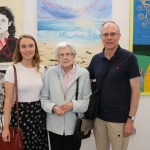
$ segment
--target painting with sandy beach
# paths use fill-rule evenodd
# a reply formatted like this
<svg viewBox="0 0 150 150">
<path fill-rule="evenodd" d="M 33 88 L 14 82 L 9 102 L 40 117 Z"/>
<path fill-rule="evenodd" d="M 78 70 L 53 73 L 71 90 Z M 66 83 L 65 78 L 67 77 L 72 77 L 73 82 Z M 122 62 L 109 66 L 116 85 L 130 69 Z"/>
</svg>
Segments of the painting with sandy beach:
<svg viewBox="0 0 150 150">
<path fill-rule="evenodd" d="M 111 20 L 112 14 L 112 0 L 37 0 L 37 5 L 38 19 L 37 23 L 38 29 L 38 44 L 40 52 L 41 59 L 41 63 L 46 66 L 50 66 L 55 63 L 54 52 L 55 47 L 59 42 L 63 41 L 67 41 L 73 44 L 77 51 L 76 61 L 78 65 L 83 67 L 87 67 L 93 55 L 97 53 L 101 52 L 103 47 L 100 38 L 100 28 L 102 23 L 107 20 Z"/>
</svg>

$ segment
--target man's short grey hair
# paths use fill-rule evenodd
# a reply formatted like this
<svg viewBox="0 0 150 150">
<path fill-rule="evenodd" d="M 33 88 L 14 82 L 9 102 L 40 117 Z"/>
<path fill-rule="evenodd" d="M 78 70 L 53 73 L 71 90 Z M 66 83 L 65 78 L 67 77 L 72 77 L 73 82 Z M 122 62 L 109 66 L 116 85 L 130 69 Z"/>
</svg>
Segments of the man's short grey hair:
<svg viewBox="0 0 150 150">
<path fill-rule="evenodd" d="M 105 24 L 109 23 L 113 23 L 115 26 L 116 24 L 116 26 L 118 29 L 118 33 L 120 33 L 120 29 L 118 25 L 113 21 L 107 21 L 102 24 L 100 32 L 102 33 L 102 30 Z"/>
<path fill-rule="evenodd" d="M 70 43 L 66 41 L 62 41 L 64 42 L 61 42 L 56 46 L 55 51 L 55 57 L 58 61 L 58 52 L 59 48 L 66 48 L 68 45 L 70 47 L 73 54 L 76 55 L 76 50 L 74 46 Z"/>
</svg>

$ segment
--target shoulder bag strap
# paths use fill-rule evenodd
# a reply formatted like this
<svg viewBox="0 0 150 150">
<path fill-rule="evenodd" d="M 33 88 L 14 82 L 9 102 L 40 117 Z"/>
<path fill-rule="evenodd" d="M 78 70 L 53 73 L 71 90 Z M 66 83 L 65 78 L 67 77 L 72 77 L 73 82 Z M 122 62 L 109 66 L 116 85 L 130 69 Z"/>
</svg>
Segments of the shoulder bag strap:
<svg viewBox="0 0 150 150">
<path fill-rule="evenodd" d="M 79 77 L 76 82 L 76 88 L 75 97 L 76 95 L 75 100 L 79 99 L 78 98 L 78 96 L 79 90 L 78 92 L 79 82 Z M 76 117 L 79 118 L 78 115 L 78 113 L 76 113 Z"/>
<path fill-rule="evenodd" d="M 20 127 L 19 120 L 19 116 L 18 103 L 18 89 L 17 76 L 16 68 L 13 64 L 14 72 L 14 76 L 15 86 L 16 100 L 16 107 L 17 113 L 16 111 L 17 115 L 17 125 L 19 129 Z"/>
<path fill-rule="evenodd" d="M 79 92 L 78 89 L 79 83 L 79 79 L 78 77 L 76 84 L 76 94 L 75 92 L 76 96 L 75 100 L 79 99 L 78 98 L 78 94 Z"/>
<path fill-rule="evenodd" d="M 99 86 L 97 86 L 96 92 L 99 92 L 103 84 L 107 74 L 110 68 L 115 60 L 112 60 L 106 70 L 103 76 L 102 77 L 101 81 L 100 82 Z"/>
</svg>

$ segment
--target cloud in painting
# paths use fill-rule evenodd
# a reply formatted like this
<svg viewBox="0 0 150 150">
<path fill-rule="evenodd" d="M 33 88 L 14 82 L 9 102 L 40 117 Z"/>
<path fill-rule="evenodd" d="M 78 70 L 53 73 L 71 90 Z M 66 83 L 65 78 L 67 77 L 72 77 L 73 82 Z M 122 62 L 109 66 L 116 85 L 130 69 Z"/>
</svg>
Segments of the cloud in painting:
<svg viewBox="0 0 150 150">
<path fill-rule="evenodd" d="M 60 6 L 49 3 L 47 4 L 48 3 L 44 3 L 41 5 L 41 9 L 40 10 L 47 12 L 47 14 L 51 16 L 52 17 L 59 19 L 65 18 L 63 19 L 68 19 L 72 18 L 72 19 L 77 17 L 77 16 L 72 10 L 68 8 L 64 8 Z"/>
<path fill-rule="evenodd" d="M 55 19 L 55 20 L 59 19 L 63 20 L 67 19 L 73 20 L 71 19 L 82 20 L 86 19 L 91 20 L 97 20 L 97 18 L 107 18 L 111 13 L 111 9 L 112 3 L 111 5 L 111 0 L 77 0 L 73 1 L 69 0 L 63 1 L 65 0 L 38 0 L 38 18 L 41 19 Z M 107 3 L 105 2 L 108 1 Z"/>
</svg>

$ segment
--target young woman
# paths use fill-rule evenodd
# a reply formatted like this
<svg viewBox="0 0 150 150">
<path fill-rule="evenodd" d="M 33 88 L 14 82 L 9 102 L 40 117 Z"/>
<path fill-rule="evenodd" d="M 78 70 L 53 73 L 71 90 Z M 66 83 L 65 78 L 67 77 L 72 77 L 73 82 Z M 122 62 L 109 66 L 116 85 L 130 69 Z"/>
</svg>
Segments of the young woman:
<svg viewBox="0 0 150 150">
<path fill-rule="evenodd" d="M 16 29 L 15 28 L 14 20 L 14 16 L 10 9 L 7 7 L 0 7 L 0 62 L 12 62 L 12 58 L 15 48 L 17 40 L 14 36 L 15 36 Z"/>
<path fill-rule="evenodd" d="M 40 92 L 43 86 L 43 79 L 45 70 L 44 67 L 39 64 L 40 62 L 40 58 L 38 48 L 35 40 L 32 36 L 28 35 L 22 35 L 18 40 L 15 51 L 13 57 L 14 64 L 16 68 L 17 73 L 18 89 L 19 113 L 19 116 L 20 126 L 23 132 L 23 138 L 24 142 L 25 150 L 48 150 L 47 133 L 45 126 L 46 124 L 46 116 L 44 111 L 42 110 L 41 105 L 39 99 Z M 10 125 L 15 126 L 17 126 L 16 107 L 15 103 L 14 105 L 13 105 L 15 98 L 14 89 L 15 91 L 14 82 L 14 71 L 13 66 L 9 66 L 6 72 L 5 78 L 5 82 L 6 96 L 4 110 L 4 128 L 2 136 L 2 137 L 5 143 L 12 139 L 10 139 L 9 125 L 10 115 L 11 113 L 11 118 Z M 12 114 L 11 112 L 12 109 Z"/>
</svg>

